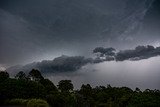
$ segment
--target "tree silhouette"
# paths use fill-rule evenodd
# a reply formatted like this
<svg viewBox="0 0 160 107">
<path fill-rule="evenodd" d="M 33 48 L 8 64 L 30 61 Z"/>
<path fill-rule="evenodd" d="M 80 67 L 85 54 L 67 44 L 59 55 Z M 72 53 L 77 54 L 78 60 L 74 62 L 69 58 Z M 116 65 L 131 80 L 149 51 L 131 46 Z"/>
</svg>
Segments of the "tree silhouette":
<svg viewBox="0 0 160 107">
<path fill-rule="evenodd" d="M 20 72 L 16 74 L 15 78 L 18 79 L 27 79 L 26 74 L 22 71 L 20 71 Z"/>
<path fill-rule="evenodd" d="M 57 87 L 48 79 L 41 79 L 39 82 L 44 86 L 48 94 L 53 92 L 56 91 L 57 91 Z"/>
<path fill-rule="evenodd" d="M 0 81 L 2 81 L 9 78 L 9 74 L 7 72 L 1 71 L 0 74 Z"/>
<path fill-rule="evenodd" d="M 91 88 L 90 84 L 84 85 L 84 84 L 81 86 L 80 93 L 86 97 L 90 97 L 90 96 L 92 93 L 92 86 Z"/>
<path fill-rule="evenodd" d="M 58 84 L 58 89 L 62 92 L 68 92 L 73 90 L 73 87 L 74 89 L 72 82 L 71 84 L 71 80 L 61 80 Z"/>
<path fill-rule="evenodd" d="M 104 86 L 97 86 L 92 88 L 89 83 L 85 85 L 83 84 L 80 89 L 81 90 L 73 90 L 73 85 L 71 81 L 72 80 L 61 80 L 58 84 L 58 89 L 61 91 L 58 91 L 56 86 L 48 79 L 44 79 L 40 72 L 37 70 L 33 69 L 29 74 L 29 76 L 35 81 L 27 81 L 23 78 L 25 78 L 25 73 L 21 71 L 14 77 L 19 78 L 17 79 L 13 78 L 9 78 L 9 74 L 6 72 L 0 72 L 0 106 L 3 104 L 13 104 L 12 99 L 19 102 L 15 104 L 17 104 L 25 101 L 28 99 L 36 98 L 45 100 L 49 103 L 51 107 L 160 107 L 160 91 L 155 89 L 155 90 L 146 89 L 145 91 L 142 91 L 138 88 L 135 89 L 135 91 L 127 87 L 111 87 L 110 85 Z M 11 103 L 6 103 L 8 101 Z"/>
<path fill-rule="evenodd" d="M 29 73 L 28 77 L 32 78 L 30 79 L 34 81 L 39 81 L 45 78 L 41 75 L 41 74 L 39 70 L 33 69 L 29 72 Z"/>
</svg>

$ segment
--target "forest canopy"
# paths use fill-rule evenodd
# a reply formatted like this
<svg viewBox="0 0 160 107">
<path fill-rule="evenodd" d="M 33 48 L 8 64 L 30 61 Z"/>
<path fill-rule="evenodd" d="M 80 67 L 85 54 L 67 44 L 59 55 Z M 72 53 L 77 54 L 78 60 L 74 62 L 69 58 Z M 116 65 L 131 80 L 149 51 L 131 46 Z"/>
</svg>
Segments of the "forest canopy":
<svg viewBox="0 0 160 107">
<path fill-rule="evenodd" d="M 44 78 L 41 74 L 41 72 L 35 69 L 33 69 L 27 74 L 26 74 L 22 71 L 21 71 L 15 75 L 15 78 L 10 78 L 8 73 L 6 71 L 0 72 L 0 104 L 3 105 L 26 105 L 27 107 L 27 103 L 32 104 L 31 102 L 35 103 L 36 105 L 38 101 L 45 104 L 41 107 L 46 107 L 46 105 L 50 105 L 52 107 L 159 107 L 160 103 L 160 91 L 155 89 L 156 90 L 145 89 L 147 90 L 142 91 L 138 88 L 137 87 L 134 91 L 130 88 L 126 87 L 112 87 L 111 85 L 103 86 L 99 86 L 93 87 L 89 84 L 83 84 L 80 89 L 74 91 L 74 87 L 71 80 L 60 80 L 57 86 L 52 82 L 48 79 Z"/>
</svg>

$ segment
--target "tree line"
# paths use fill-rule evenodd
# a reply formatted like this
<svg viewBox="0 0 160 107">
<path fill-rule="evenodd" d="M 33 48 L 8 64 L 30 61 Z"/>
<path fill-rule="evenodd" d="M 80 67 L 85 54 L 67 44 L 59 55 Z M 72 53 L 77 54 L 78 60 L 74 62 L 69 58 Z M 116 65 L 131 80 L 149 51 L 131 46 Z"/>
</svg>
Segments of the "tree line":
<svg viewBox="0 0 160 107">
<path fill-rule="evenodd" d="M 26 99 L 41 99 L 47 102 L 50 106 L 51 107 L 160 107 L 160 91 L 155 89 L 156 90 L 145 89 L 147 90 L 142 91 L 138 88 L 137 87 L 134 91 L 130 88 L 126 87 L 112 87 L 111 85 L 103 86 L 99 86 L 93 87 L 92 88 L 90 84 L 83 84 L 80 89 L 74 91 L 74 87 L 71 80 L 63 80 L 59 81 L 57 86 L 52 83 L 49 79 L 43 77 L 40 71 L 35 69 L 32 69 L 27 75 L 22 71 L 16 74 L 14 78 L 10 78 L 9 74 L 6 71 L 0 72 L 0 105 L 2 105 L 6 104 L 6 101 L 12 101 L 15 99 L 22 99 L 26 101 Z M 36 106 L 34 107 L 38 107 L 40 106 Z"/>
</svg>

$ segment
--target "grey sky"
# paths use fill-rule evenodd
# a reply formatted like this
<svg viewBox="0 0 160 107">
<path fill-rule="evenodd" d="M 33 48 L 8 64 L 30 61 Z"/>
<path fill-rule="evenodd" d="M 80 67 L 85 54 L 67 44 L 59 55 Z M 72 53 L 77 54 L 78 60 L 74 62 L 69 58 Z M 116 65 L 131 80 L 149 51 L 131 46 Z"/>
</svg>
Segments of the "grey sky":
<svg viewBox="0 0 160 107">
<path fill-rule="evenodd" d="M 107 47 L 110 46 L 117 48 L 128 48 L 143 44 L 151 44 L 156 41 L 154 39 L 158 40 L 156 33 L 151 37 L 143 32 L 140 38 L 138 34 L 141 31 L 139 31 L 143 25 L 143 19 L 147 20 L 151 20 L 152 10 L 147 17 L 146 14 L 151 8 L 152 0 L 117 0 L 99 0 L 101 1 L 93 0 L 80 0 L 82 1 L 74 0 L 13 0 L 1 0 L 0 11 L 1 12 L 0 19 L 0 40 L 1 46 L 0 44 L 1 53 L 0 57 L 1 61 L 0 63 L 8 66 L 16 64 L 26 63 L 44 59 L 52 59 L 57 56 L 64 54 L 71 55 L 80 55 L 89 56 L 91 51 L 94 47 L 101 46 Z M 149 17 L 151 19 L 146 19 Z"/>
<path fill-rule="evenodd" d="M 0 3 L 0 65 L 2 70 L 4 67 L 8 67 L 20 64 L 27 64 L 36 61 L 48 60 L 52 60 L 56 57 L 63 55 L 92 57 L 92 50 L 96 47 L 112 47 L 118 50 L 127 49 L 132 49 L 139 45 L 147 45 L 160 46 L 160 35 L 160 4 L 159 0 L 1 0 Z M 116 65 L 117 68 L 120 72 L 124 72 L 117 67 L 120 64 L 127 66 L 127 70 L 130 70 L 129 76 L 126 78 L 130 79 L 129 78 L 132 74 L 133 69 L 130 62 L 123 62 L 119 62 L 109 63 L 109 65 Z M 105 65 L 109 67 L 108 73 L 114 73 L 114 69 L 110 68 L 107 63 L 103 63 L 97 68 L 101 71 Z M 157 74 L 157 69 L 154 69 L 156 65 L 154 61 L 151 61 L 150 68 L 151 70 L 153 67 L 153 74 Z M 156 88 L 156 82 L 152 87 L 150 82 L 150 85 L 148 87 Z M 156 76 L 154 82 L 159 81 Z M 150 59 L 145 59 L 144 62 L 150 61 Z M 139 71 L 145 72 L 145 65 L 144 69 Z M 136 74 L 132 77 L 136 80 Z M 115 72 L 116 75 L 120 74 Z M 159 62 L 155 59 L 157 63 Z M 138 61 L 134 62 L 140 63 Z M 127 71 L 123 73 L 126 74 Z M 144 79 L 148 78 L 146 76 Z M 90 76 L 94 76 L 94 74 Z"/>
<path fill-rule="evenodd" d="M 101 85 L 107 86 L 107 84 L 111 84 L 113 86 L 127 86 L 133 88 L 131 89 L 136 89 L 134 88 L 138 87 L 143 90 L 148 88 L 153 89 L 160 89 L 159 81 L 160 83 L 159 74 L 160 76 L 159 68 L 160 70 L 159 64 L 160 58 L 158 57 L 153 57 L 153 58 L 141 60 L 139 61 L 132 61 L 114 62 L 116 61 L 105 62 L 93 65 L 91 64 L 84 66 L 79 72 L 69 73 L 60 74 L 55 76 L 50 74 L 45 76 L 47 76 L 50 79 L 56 84 L 57 84 L 59 80 L 64 79 L 72 79 L 72 80 L 76 89 L 81 87 L 81 84 L 86 84 L 88 83 L 92 85 L 93 87 Z"/>
</svg>

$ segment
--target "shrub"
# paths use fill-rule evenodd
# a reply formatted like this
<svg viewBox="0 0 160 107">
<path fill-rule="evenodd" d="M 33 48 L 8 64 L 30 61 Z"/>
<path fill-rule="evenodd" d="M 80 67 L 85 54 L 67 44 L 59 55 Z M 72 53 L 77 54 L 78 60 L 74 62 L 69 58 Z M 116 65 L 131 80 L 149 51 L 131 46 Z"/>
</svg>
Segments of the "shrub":
<svg viewBox="0 0 160 107">
<path fill-rule="evenodd" d="M 1 71 L 0 72 L 0 82 L 1 82 L 9 78 L 9 74 L 7 72 Z"/>
<path fill-rule="evenodd" d="M 7 101 L 6 100 L 5 104 L 10 105 L 27 105 L 28 100 L 24 99 L 12 99 Z"/>
<path fill-rule="evenodd" d="M 44 100 L 38 99 L 32 99 L 28 101 L 27 106 L 28 107 L 49 107 L 48 103 Z"/>
<path fill-rule="evenodd" d="M 47 95 L 47 99 L 46 97 L 48 103 L 53 107 L 64 107 L 65 105 L 65 99 L 62 95 L 58 93 L 53 93 L 55 94 Z"/>
</svg>

